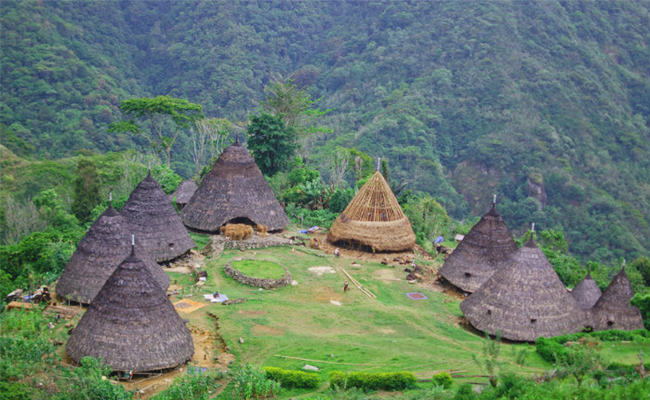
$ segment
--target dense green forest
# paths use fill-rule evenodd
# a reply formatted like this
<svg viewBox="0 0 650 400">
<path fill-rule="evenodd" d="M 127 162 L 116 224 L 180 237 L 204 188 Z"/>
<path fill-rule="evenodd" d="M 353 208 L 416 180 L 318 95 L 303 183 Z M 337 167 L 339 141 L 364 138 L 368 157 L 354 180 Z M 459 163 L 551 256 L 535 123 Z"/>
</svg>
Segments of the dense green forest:
<svg viewBox="0 0 650 400">
<path fill-rule="evenodd" d="M 124 99 L 168 95 L 201 105 L 206 118 L 225 118 L 241 126 L 260 110 L 267 86 L 274 76 L 292 77 L 327 113 L 317 119 L 321 129 L 305 137 L 301 152 L 307 165 L 318 170 L 325 184 L 333 181 L 332 155 L 342 148 L 388 161 L 391 182 L 397 194 L 408 196 L 407 190 L 429 193 L 457 220 L 482 214 L 496 192 L 508 227 L 520 234 L 533 222 L 543 229 L 563 231 L 571 252 L 582 260 L 618 264 L 622 258 L 635 259 L 650 252 L 650 1 L 591 2 L 573 1 L 520 2 L 334 1 L 204 1 L 182 2 L 122 1 L 4 1 L 0 5 L 1 41 L 1 83 L 0 124 L 2 144 L 18 157 L 3 155 L 3 227 L 9 194 L 18 203 L 41 197 L 43 190 L 55 188 L 62 207 L 70 210 L 72 188 L 62 184 L 74 180 L 76 158 L 81 154 L 118 152 L 133 149 L 143 154 L 151 149 L 143 137 L 109 131 L 109 124 L 126 118 L 119 108 Z M 180 176 L 191 177 L 196 169 L 190 156 L 191 140 L 187 131 L 181 133 L 171 155 L 171 166 Z M 337 184 L 343 189 L 356 183 L 352 167 Z M 15 166 L 29 162 L 29 174 Z M 100 173 L 111 174 L 100 165 Z"/>
</svg>

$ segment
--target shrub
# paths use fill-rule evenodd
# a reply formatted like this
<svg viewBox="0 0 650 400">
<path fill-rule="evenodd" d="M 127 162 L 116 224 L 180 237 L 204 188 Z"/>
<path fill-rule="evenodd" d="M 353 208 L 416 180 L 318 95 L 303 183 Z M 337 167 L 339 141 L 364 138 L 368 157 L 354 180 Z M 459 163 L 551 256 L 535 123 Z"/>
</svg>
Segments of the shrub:
<svg viewBox="0 0 650 400">
<path fill-rule="evenodd" d="M 338 371 L 334 371 L 329 374 L 329 379 L 332 386 L 343 387 L 355 387 L 366 391 L 373 390 L 383 390 L 392 391 L 408 389 L 415 387 L 417 380 L 415 376 L 412 372 L 405 371 L 386 373 L 377 373 L 353 372 L 348 374 Z"/>
<path fill-rule="evenodd" d="M 243 367 L 238 365 L 231 383 L 233 396 L 237 399 L 252 399 L 268 397 L 272 397 L 278 394 L 280 390 L 280 383 L 266 378 L 266 372 L 247 364 Z"/>
<path fill-rule="evenodd" d="M 449 373 L 445 372 L 441 372 L 434 375 L 433 375 L 432 379 L 433 385 L 437 386 L 441 386 L 445 388 L 445 389 L 449 389 L 452 385 L 453 383 L 453 379 Z"/>
<path fill-rule="evenodd" d="M 302 371 L 289 370 L 273 367 L 265 367 L 264 369 L 267 379 L 269 379 L 280 382 L 282 387 L 287 388 L 317 388 L 320 383 L 320 379 L 318 375 L 314 373 L 310 373 Z"/>
<path fill-rule="evenodd" d="M 187 374 L 180 377 L 176 378 L 171 386 L 160 393 L 151 398 L 151 400 L 175 400 L 179 399 L 188 400 L 208 400 L 212 395 L 211 391 L 220 385 L 215 382 L 224 376 L 219 371 L 207 371 L 201 374 L 198 369 L 188 366 Z"/>
</svg>

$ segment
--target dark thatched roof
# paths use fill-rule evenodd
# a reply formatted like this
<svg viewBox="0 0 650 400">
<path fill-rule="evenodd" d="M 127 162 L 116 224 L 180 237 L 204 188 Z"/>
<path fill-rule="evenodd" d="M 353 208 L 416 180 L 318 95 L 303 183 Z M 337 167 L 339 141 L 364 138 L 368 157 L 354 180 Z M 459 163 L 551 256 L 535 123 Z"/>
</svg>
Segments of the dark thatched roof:
<svg viewBox="0 0 650 400">
<path fill-rule="evenodd" d="M 607 330 L 611 329 L 624 330 L 635 330 L 644 328 L 642 316 L 638 308 L 630 305 L 630 301 L 634 293 L 624 268 L 615 276 L 610 284 L 591 310 L 591 325 L 594 330 Z"/>
<path fill-rule="evenodd" d="M 180 208 L 184 207 L 189 201 L 197 189 L 197 186 L 194 180 L 189 179 L 182 181 L 174 192 L 170 195 L 170 199 Z"/>
<path fill-rule="evenodd" d="M 364 245 L 379 251 L 401 251 L 411 249 L 415 244 L 415 236 L 408 217 L 404 214 L 398 202 L 388 184 L 380 172 L 376 171 L 370 178 L 335 221 L 330 228 L 328 235 L 328 240 L 333 243 L 339 241 Z"/>
<path fill-rule="evenodd" d="M 516 251 L 517 247 L 510 233 L 501 216 L 496 210 L 496 203 L 491 208 L 470 231 L 447 259 L 438 273 L 452 284 L 464 291 L 471 293 L 475 291 L 488 280 L 491 275 L 504 263 L 508 256 Z"/>
<path fill-rule="evenodd" d="M 541 336 L 548 337 L 581 331 L 586 315 L 575 300 L 564 287 L 557 274 L 533 239 L 509 257 L 504 266 L 493 274 L 480 288 L 461 303 L 460 308 L 469 322 L 477 329 L 495 335 L 500 331 L 503 338 L 515 341 L 534 341 Z"/>
<path fill-rule="evenodd" d="M 170 200 L 155 179 L 154 180 L 149 173 L 146 178 L 134 189 L 120 213 L 129 221 L 133 229 L 134 233 L 142 245 L 158 263 L 172 260 L 184 254 L 195 245 L 181 221 Z"/>
<path fill-rule="evenodd" d="M 83 356 L 101 357 L 105 365 L 109 366 L 115 371 L 128 371 L 141 372 L 171 368 L 189 361 L 194 352 L 193 340 L 190 332 L 159 285 L 155 281 L 143 262 L 132 252 L 119 266 L 107 281 L 82 317 L 67 343 L 66 348 L 69 356 L 77 363 Z"/>
<path fill-rule="evenodd" d="M 113 207 L 109 207 L 94 223 L 78 245 L 67 266 L 59 278 L 56 288 L 56 293 L 65 298 L 85 304 L 90 303 L 120 263 L 131 251 L 131 229 L 126 219 L 119 214 Z M 170 282 L 170 278 L 142 247 L 137 240 L 136 250 L 160 286 L 166 290 Z"/>
<path fill-rule="evenodd" d="M 205 176 L 195 194 L 183 209 L 181 215 L 183 222 L 188 228 L 199 231 L 217 233 L 220 227 L 233 220 L 239 220 L 248 219 L 254 223 L 267 226 L 269 231 L 280 230 L 289 224 L 289 220 L 279 202 L 247 149 L 240 145 L 238 141 L 226 149 L 219 157 L 209 173 Z"/>
<path fill-rule="evenodd" d="M 584 310 L 590 310 L 596 303 L 600 298 L 602 294 L 600 289 L 594 280 L 588 272 L 586 277 L 581 281 L 577 284 L 571 292 L 571 294 L 581 307 Z"/>
</svg>

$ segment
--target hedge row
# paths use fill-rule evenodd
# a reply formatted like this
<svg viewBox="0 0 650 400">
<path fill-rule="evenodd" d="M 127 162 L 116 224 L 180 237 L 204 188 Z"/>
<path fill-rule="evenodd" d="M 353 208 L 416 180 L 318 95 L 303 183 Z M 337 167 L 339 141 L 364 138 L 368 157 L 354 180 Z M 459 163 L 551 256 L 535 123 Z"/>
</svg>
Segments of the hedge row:
<svg viewBox="0 0 650 400">
<path fill-rule="evenodd" d="M 591 338 L 596 338 L 603 341 L 630 341 L 641 338 L 650 338 L 650 331 L 643 329 L 632 331 L 612 330 L 600 331 L 585 333 L 577 333 L 549 338 L 539 337 L 536 342 L 536 350 L 541 357 L 547 361 L 551 362 L 555 362 L 558 356 L 562 356 L 566 353 L 566 349 L 563 345 L 568 342 L 577 341 L 582 338 L 586 337 Z"/>
<path fill-rule="evenodd" d="M 334 371 L 329 374 L 330 385 L 342 388 L 348 388 L 355 387 L 365 391 L 372 390 L 384 390 L 391 391 L 408 389 L 416 386 L 417 379 L 412 372 L 405 371 L 385 373 L 377 373 L 355 372 L 347 374 L 340 371 Z"/>
<path fill-rule="evenodd" d="M 268 379 L 274 380 L 280 382 L 283 388 L 317 388 L 320 383 L 320 379 L 318 375 L 314 373 L 310 373 L 302 371 L 290 370 L 286 370 L 274 367 L 264 367 L 264 370 Z"/>
</svg>

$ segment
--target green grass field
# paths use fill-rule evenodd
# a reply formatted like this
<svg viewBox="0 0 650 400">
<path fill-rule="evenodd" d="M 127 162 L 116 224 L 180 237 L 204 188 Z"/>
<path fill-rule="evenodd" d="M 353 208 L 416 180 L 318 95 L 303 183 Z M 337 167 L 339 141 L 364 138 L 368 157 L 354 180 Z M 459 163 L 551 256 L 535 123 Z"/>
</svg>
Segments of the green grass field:
<svg viewBox="0 0 650 400">
<path fill-rule="evenodd" d="M 249 277 L 268 279 L 279 279 L 283 277 L 285 273 L 284 267 L 274 262 L 259 260 L 240 260 L 231 262 L 231 267 Z"/>
<path fill-rule="evenodd" d="M 218 290 L 232 298 L 247 297 L 247 303 L 231 305 L 211 304 L 188 315 L 181 313 L 182 318 L 189 318 L 192 324 L 208 329 L 213 325 L 208 312 L 220 317 L 220 334 L 237 358 L 237 362 L 299 370 L 307 363 L 320 368 L 321 379 L 325 381 L 330 370 L 383 372 L 409 370 L 420 379 L 430 379 L 433 374 L 443 370 L 462 375 L 481 375 L 486 374 L 473 358 L 482 359 L 485 339 L 479 334 L 461 326 L 460 300 L 435 289 L 406 283 L 402 268 L 391 268 L 380 264 L 381 256 L 374 262 L 359 261 L 359 266 L 353 266 L 354 259 L 333 257 L 312 251 L 292 251 L 291 246 L 252 251 L 225 251 L 218 259 L 206 258 L 207 281 L 200 293 L 210 293 Z M 298 284 L 272 290 L 261 290 L 235 282 L 223 273 L 223 264 L 241 257 L 270 261 L 287 267 Z M 502 368 L 526 375 L 539 374 L 554 367 L 540 358 L 532 345 L 503 343 L 500 356 Z M 650 352 L 648 343 L 605 343 L 606 355 L 612 361 L 634 363 L 639 350 Z M 348 279 L 338 268 L 343 268 L 378 298 L 370 298 L 351 285 L 352 290 L 344 294 L 343 283 Z M 331 267 L 337 272 L 318 275 L 307 270 L 311 267 Z M 515 364 L 515 352 L 527 351 L 525 366 Z M 415 301 L 405 295 L 409 292 L 422 292 L 428 299 Z M 466 377 L 455 381 L 488 382 L 484 377 Z"/>
</svg>

